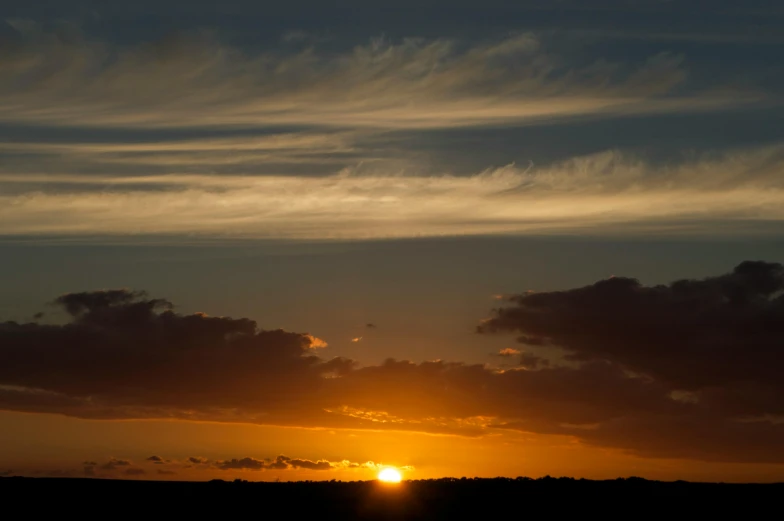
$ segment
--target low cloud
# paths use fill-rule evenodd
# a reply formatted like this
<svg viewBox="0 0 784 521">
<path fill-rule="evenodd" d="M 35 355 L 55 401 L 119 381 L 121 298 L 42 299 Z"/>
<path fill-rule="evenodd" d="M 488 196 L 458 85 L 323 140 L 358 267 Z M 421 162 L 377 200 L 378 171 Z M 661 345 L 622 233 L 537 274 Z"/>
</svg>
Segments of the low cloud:
<svg viewBox="0 0 784 521">
<path fill-rule="evenodd" d="M 635 279 L 616 276 L 585 287 L 565 291 L 530 293 L 509 297 L 511 306 L 495 310 L 493 317 L 479 325 L 479 332 L 509 332 L 519 334 L 522 343 L 565 349 L 567 360 L 586 366 L 599 363 L 635 374 L 668 390 L 672 398 L 688 408 L 674 415 L 641 411 L 608 419 L 579 437 L 589 442 L 605 446 L 621 446 L 643 455 L 733 459 L 733 451 L 756 461 L 781 461 L 783 446 L 774 440 L 784 434 L 784 386 L 779 376 L 783 369 L 781 348 L 784 344 L 784 267 L 778 263 L 746 260 L 724 275 L 676 281 L 668 285 L 646 286 Z M 543 430 L 543 426 L 528 422 L 509 422 L 504 427 Z M 566 433 L 569 427 L 551 427 L 546 432 Z"/>
<path fill-rule="evenodd" d="M 267 459 L 261 460 L 249 457 L 238 459 L 225 460 L 216 462 L 217 469 L 226 470 L 251 470 L 255 471 L 268 470 L 293 470 L 297 469 L 314 470 L 331 470 L 341 468 L 370 468 L 367 464 L 353 463 L 347 460 L 336 462 L 331 462 L 327 460 L 319 460 L 315 461 L 306 459 L 292 458 L 282 455 L 280 455 L 273 459 Z"/>
<path fill-rule="evenodd" d="M 126 467 L 132 464 L 130 461 L 113 458 L 98 467 L 101 470 L 109 471 L 113 471 L 120 467 Z"/>
<path fill-rule="evenodd" d="M 169 301 L 126 289 L 66 294 L 55 300 L 71 319 L 62 325 L 8 322 L 0 324 L 0 409 L 57 413 L 93 419 L 140 418 L 171 418 L 324 428 L 381 429 L 478 436 L 506 429 L 569 436 L 589 444 L 621 449 L 643 456 L 693 458 L 710 460 L 784 462 L 784 388 L 779 377 L 784 368 L 779 351 L 784 342 L 784 282 L 781 264 L 757 261 L 741 263 L 728 274 L 651 286 L 620 276 L 571 290 L 530 292 L 510 297 L 508 303 L 480 325 L 481 333 L 516 334 L 524 344 L 517 364 L 505 369 L 447 361 L 414 362 L 390 359 L 378 365 L 361 366 L 346 358 L 321 359 L 311 334 L 259 329 L 252 319 L 177 314 Z M 284 457 L 268 460 L 249 458 L 215 461 L 216 468 L 259 470 L 298 468 L 319 470 L 341 463 Z M 132 462 L 114 458 L 101 465 L 86 465 L 97 470 L 122 470 Z M 549 356 L 553 347 L 565 354 L 564 363 Z M 191 457 L 184 464 L 205 465 L 204 458 Z"/>
<path fill-rule="evenodd" d="M 189 469 L 212 470 L 216 469 L 226 471 L 234 470 L 247 471 L 288 471 L 305 470 L 320 471 L 362 469 L 378 470 L 386 465 L 370 461 L 361 463 L 344 460 L 331 462 L 325 459 L 313 460 L 302 458 L 292 458 L 282 455 L 276 457 L 260 459 L 249 457 L 237 459 L 217 460 L 210 465 L 206 458 L 192 457 L 183 462 L 160 458 L 160 462 L 166 463 L 166 467 L 157 467 L 152 474 L 160 476 L 173 476 Z M 108 463 L 99 466 L 96 461 L 85 461 L 80 469 L 72 469 L 38 470 L 31 473 L 35 475 L 43 475 L 55 477 L 73 477 L 81 474 L 85 477 L 117 478 L 125 476 L 130 477 L 142 477 L 150 474 L 146 469 L 131 466 L 130 460 L 123 460 L 112 458 Z M 0 472 L 0 476 L 11 475 L 12 470 Z M 406 470 L 414 470 L 413 466 L 397 467 Z M 159 462 L 148 458 L 144 461 Z"/>
<path fill-rule="evenodd" d="M 225 470 L 261 470 L 267 468 L 267 463 L 264 461 L 246 457 L 241 459 L 235 459 L 217 462 L 218 468 Z"/>
<path fill-rule="evenodd" d="M 482 332 L 518 332 L 527 343 L 531 339 L 540 344 L 554 345 L 567 351 L 569 359 L 581 362 L 609 361 L 682 390 L 716 392 L 724 386 L 758 385 L 775 392 L 778 398 L 784 398 L 784 386 L 779 376 L 781 365 L 780 343 L 784 337 L 784 267 L 777 263 L 747 261 L 740 264 L 730 273 L 698 280 L 680 280 L 667 285 L 645 286 L 633 278 L 613 277 L 582 288 L 556 292 L 541 292 L 510 297 L 511 307 L 498 309 L 493 318 L 479 326 Z M 764 412 L 784 414 L 784 399 L 778 409 Z"/>
<path fill-rule="evenodd" d="M 329 470 L 333 469 L 333 464 L 328 461 L 324 460 L 314 461 L 299 459 L 292 459 L 289 463 L 292 467 L 297 468 L 301 468 L 309 470 Z"/>
<path fill-rule="evenodd" d="M 171 304 L 163 299 L 148 299 L 144 294 L 127 290 L 108 290 L 64 295 L 54 301 L 70 315 L 72 321 L 65 326 L 9 323 L 0 324 L 0 382 L 13 386 L 5 394 L 0 387 L 0 405 L 5 400 L 51 403 L 61 402 L 64 409 L 79 409 L 91 402 L 95 416 L 112 416 L 127 406 L 138 411 L 131 416 L 142 415 L 145 408 L 180 408 L 196 406 L 202 409 L 234 407 L 244 402 L 248 408 L 263 407 L 269 412 L 290 407 L 292 400 L 304 408 L 317 397 L 306 390 L 318 385 L 321 372 L 339 369 L 341 361 L 323 362 L 312 353 L 312 347 L 322 347 L 327 343 L 309 334 L 258 330 L 255 321 L 197 314 L 182 316 L 171 311 Z M 179 381 L 176 394 L 170 391 L 173 381 Z M 71 376 L 64 378 L 57 375 L 67 368 Z M 285 403 L 274 398 L 282 395 L 288 397 Z M 108 465 L 117 466 L 124 463 L 114 460 Z M 48 356 L 50 361 L 41 361 L 37 356 Z M 187 375 L 215 375 L 208 378 Z M 140 386 L 130 382 L 145 382 Z"/>
</svg>

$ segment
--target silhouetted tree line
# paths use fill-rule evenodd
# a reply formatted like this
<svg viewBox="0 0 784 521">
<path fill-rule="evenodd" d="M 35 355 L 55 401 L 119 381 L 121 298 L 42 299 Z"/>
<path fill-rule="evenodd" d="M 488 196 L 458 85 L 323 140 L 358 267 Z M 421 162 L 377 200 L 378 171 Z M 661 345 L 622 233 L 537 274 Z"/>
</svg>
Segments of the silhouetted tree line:
<svg viewBox="0 0 784 521">
<path fill-rule="evenodd" d="M 97 504 L 110 505 L 126 514 L 131 510 L 147 505 L 146 515 L 171 511 L 177 515 L 214 513 L 229 518 L 242 514 L 263 512 L 260 519 L 328 519 L 345 520 L 362 519 L 441 520 L 514 518 L 551 508 L 551 515 L 579 505 L 583 513 L 620 509 L 631 500 L 637 499 L 649 507 L 662 504 L 650 499 L 698 500 L 701 505 L 717 505 L 728 500 L 742 499 L 747 515 L 770 500 L 778 501 L 784 494 L 784 484 L 743 484 L 671 482 L 652 481 L 637 477 L 597 480 L 545 476 L 540 478 L 521 477 L 471 478 L 466 477 L 410 480 L 397 484 L 387 484 L 376 481 L 338 481 L 256 482 L 239 479 L 232 481 L 186 482 L 130 480 L 0 477 L 0 495 L 8 505 L 24 504 L 30 513 L 41 514 L 42 509 L 58 507 L 60 514 L 92 504 L 87 513 L 98 513 Z"/>
</svg>

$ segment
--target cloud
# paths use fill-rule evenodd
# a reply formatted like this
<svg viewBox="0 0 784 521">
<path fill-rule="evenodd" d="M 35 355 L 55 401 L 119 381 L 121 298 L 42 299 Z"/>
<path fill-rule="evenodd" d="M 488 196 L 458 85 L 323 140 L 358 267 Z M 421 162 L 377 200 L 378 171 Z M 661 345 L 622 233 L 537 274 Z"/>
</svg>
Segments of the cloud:
<svg viewBox="0 0 784 521">
<path fill-rule="evenodd" d="M 368 323 L 364 326 L 367 328 L 372 329 L 376 329 L 378 326 L 372 323 Z"/>
<path fill-rule="evenodd" d="M 166 462 L 160 457 L 158 456 L 151 456 L 147 458 L 146 457 L 146 461 L 152 462 L 154 464 L 162 464 Z"/>
<path fill-rule="evenodd" d="M 511 348 L 504 348 L 499 351 L 498 356 L 504 357 L 508 357 L 518 355 L 522 352 L 521 351 L 517 349 Z"/>
<path fill-rule="evenodd" d="M 204 468 L 216 468 L 222 470 L 279 471 L 284 470 L 288 471 L 299 469 L 321 471 L 347 469 L 381 468 L 381 465 L 371 462 L 359 463 L 346 460 L 331 462 L 325 459 L 313 460 L 302 458 L 293 458 L 283 455 L 278 455 L 277 457 L 260 459 L 249 457 L 238 459 L 217 460 L 209 467 L 204 466 L 208 463 L 207 458 L 191 457 L 183 463 L 171 462 L 162 458 L 156 459 L 148 458 L 144 461 L 150 461 L 154 463 L 165 462 L 170 463 L 171 467 L 154 469 L 157 475 L 177 475 L 177 469 L 184 469 L 193 468 L 193 464 L 200 465 Z M 130 461 L 113 458 L 110 462 L 100 467 L 100 469 L 111 473 L 103 476 L 112 476 L 111 472 L 118 471 L 127 476 L 141 476 L 147 474 L 144 469 L 130 466 Z M 93 461 L 86 461 L 83 465 L 83 474 L 87 477 L 97 477 L 96 471 L 97 463 Z M 76 475 L 74 470 L 58 470 L 57 473 L 65 475 Z"/>
<path fill-rule="evenodd" d="M 356 338 L 352 338 L 351 341 L 353 343 L 357 343 L 361 341 L 363 337 L 354 337 Z"/>
<path fill-rule="evenodd" d="M 131 461 L 113 458 L 98 467 L 101 470 L 112 471 L 117 469 L 117 467 L 125 467 L 131 465 Z"/>
<path fill-rule="evenodd" d="M 311 335 L 305 335 L 305 339 L 307 340 L 309 348 L 314 349 L 324 348 L 328 347 L 328 343 L 320 338 L 315 337 Z"/>
<path fill-rule="evenodd" d="M 78 121 L 84 125 L 151 127 L 206 125 L 217 126 L 253 124 L 388 127 L 438 127 L 521 121 L 546 117 L 645 112 L 731 104 L 744 97 L 736 91 L 734 98 L 709 92 L 678 92 L 689 80 L 683 56 L 664 52 L 631 63 L 611 62 L 605 56 L 587 61 L 560 55 L 537 34 L 525 33 L 483 42 L 464 42 L 440 38 L 373 39 L 340 52 L 314 44 L 301 51 L 288 46 L 244 49 L 226 45 L 205 31 L 175 34 L 157 41 L 119 47 L 91 37 L 65 41 L 43 31 L 29 31 L 17 25 L 17 44 L 6 48 L 6 58 L 0 68 L 0 95 L 6 101 L 0 108 L 3 121 L 58 125 Z"/>
<path fill-rule="evenodd" d="M 757 115 L 775 120 L 777 76 L 769 71 L 730 86 L 700 59 L 662 48 L 643 56 L 637 52 L 604 54 L 604 47 L 554 36 L 550 31 L 492 35 L 482 40 L 435 38 L 376 38 L 359 42 L 293 44 L 305 35 L 293 30 L 280 41 L 239 48 L 221 41 L 210 31 L 181 32 L 153 41 L 126 40 L 119 45 L 71 26 L 67 33 L 33 21 L 17 20 L 4 28 L 3 62 L 0 66 L 0 119 L 5 122 L 0 139 L 0 235 L 105 236 L 173 235 L 299 239 L 361 239 L 521 233 L 629 232 L 690 233 L 740 233 L 748 226 L 773 228 L 782 219 L 781 152 L 729 153 L 724 158 L 650 163 L 612 150 L 581 156 L 630 142 L 609 137 L 600 144 L 578 137 L 574 143 L 558 143 L 558 158 L 574 156 L 571 161 L 530 166 L 528 150 L 543 148 L 534 143 L 520 149 L 527 128 L 582 124 L 597 118 L 630 121 L 626 116 L 643 114 L 660 119 L 662 114 L 733 109 L 752 101 Z M 693 143 L 671 137 L 683 150 L 708 139 L 695 129 Z M 633 144 L 635 149 L 653 148 L 646 119 L 645 141 Z M 438 152 L 432 149 L 448 133 L 455 140 Z M 524 133 L 496 139 L 499 126 Z M 780 135 L 762 132 L 758 141 L 772 142 Z M 466 146 L 462 132 L 470 132 L 477 146 Z M 644 38 L 649 31 L 624 30 Z M 500 153 L 496 142 L 510 141 Z"/>
<path fill-rule="evenodd" d="M 667 454 L 680 457 L 699 455 L 707 459 L 730 458 L 733 451 L 745 454 L 741 458 L 781 460 L 781 446 L 773 440 L 784 433 L 784 386 L 778 375 L 783 368 L 780 350 L 784 336 L 784 267 L 778 263 L 746 260 L 725 275 L 675 281 L 668 285 L 644 286 L 634 278 L 612 277 L 589 286 L 565 291 L 531 293 L 509 297 L 512 306 L 495 310 L 493 317 L 479 325 L 480 332 L 516 332 L 524 342 L 556 346 L 565 351 L 567 360 L 583 364 L 606 363 L 670 389 L 670 396 L 692 409 L 679 414 L 659 414 L 648 411 L 608 419 L 580 437 L 588 442 L 608 446 L 624 446 L 640 454 L 660 456 Z M 566 432 L 568 428 L 549 429 L 549 433 Z M 517 422 L 518 427 L 526 431 L 530 426 Z"/>
<path fill-rule="evenodd" d="M 292 459 L 289 463 L 292 467 L 297 468 L 301 468 L 309 470 L 329 470 L 333 469 L 333 464 L 328 461 L 324 460 L 314 461 L 299 459 Z"/>
<path fill-rule="evenodd" d="M 306 459 L 292 458 L 283 455 L 279 455 L 274 459 L 267 459 L 261 460 L 250 457 L 220 461 L 215 464 L 218 468 L 224 470 L 252 470 L 256 471 L 265 470 L 292 470 L 296 469 L 317 470 L 332 470 L 336 468 L 359 468 L 368 466 L 365 464 L 353 463 L 347 460 L 336 462 L 331 462 L 327 460 L 319 460 L 315 461 Z"/>
<path fill-rule="evenodd" d="M 529 353 L 521 353 L 519 360 L 519 364 L 524 367 L 534 369 L 538 367 L 546 366 L 550 365 L 549 360 Z"/>
<path fill-rule="evenodd" d="M 309 334 L 259 330 L 253 320 L 206 316 L 200 313 L 185 316 L 174 313 L 166 300 L 145 298 L 144 294 L 126 290 L 106 290 L 60 296 L 56 301 L 71 316 L 71 322 L 65 326 L 7 323 L 0 325 L 0 357 L 3 367 L 0 371 L 0 383 L 17 386 L 0 395 L 0 404 L 4 399 L 33 402 L 63 402 L 63 408 L 79 408 L 90 403 L 96 415 L 110 414 L 122 402 L 141 415 L 144 408 L 191 407 L 198 404 L 201 409 L 236 407 L 243 403 L 250 408 L 262 408 L 269 414 L 280 408 L 287 409 L 291 403 L 277 403 L 275 397 L 283 395 L 304 407 L 317 398 L 309 391 L 318 387 L 321 372 L 338 370 L 341 362 L 323 363 L 311 353 L 311 347 L 323 347 L 327 343 Z M 170 392 L 173 380 L 179 380 L 177 393 Z M 58 377 L 67 367 L 69 378 Z M 48 356 L 49 362 L 40 360 L 37 356 Z M 146 382 L 139 386 L 130 382 Z"/>
<path fill-rule="evenodd" d="M 267 468 L 267 465 L 264 461 L 246 457 L 241 459 L 235 459 L 217 462 L 218 468 L 225 470 L 234 470 L 238 469 L 245 470 L 261 470 Z"/>
<path fill-rule="evenodd" d="M 439 360 L 419 363 L 390 359 L 378 365 L 361 366 L 346 358 L 321 359 L 311 347 L 312 335 L 274 330 L 260 330 L 252 319 L 177 314 L 170 302 L 128 289 L 66 294 L 55 300 L 71 319 L 59 325 L 0 323 L 0 409 L 51 412 L 86 418 L 168 418 L 322 428 L 381 429 L 478 436 L 506 429 L 569 436 L 589 444 L 616 448 L 651 457 L 684 457 L 729 461 L 784 462 L 784 389 L 780 381 L 784 310 L 782 265 L 751 260 L 722 275 L 650 286 L 619 276 L 574 290 L 529 292 L 514 296 L 479 327 L 483 333 L 514 333 L 527 344 L 516 366 L 506 369 Z M 281 456 L 270 461 L 248 458 L 216 461 L 217 468 L 253 469 L 326 468 L 326 462 Z M 109 471 L 130 465 L 130 461 L 113 459 L 98 468 Z M 203 458 L 190 457 L 188 463 L 204 464 Z M 555 346 L 566 358 L 550 356 Z"/>
<path fill-rule="evenodd" d="M 633 278 L 613 277 L 582 288 L 558 292 L 544 292 L 510 297 L 511 307 L 497 309 L 494 317 L 480 326 L 481 331 L 512 331 L 544 343 L 555 345 L 567 351 L 570 359 L 582 362 L 610 361 L 683 390 L 695 391 L 727 386 L 759 385 L 774 389 L 784 397 L 784 387 L 778 375 L 780 353 L 778 349 L 784 333 L 779 321 L 784 319 L 784 268 L 781 264 L 746 260 L 730 273 L 698 280 L 680 280 L 667 285 L 645 286 Z M 784 413 L 784 400 L 780 409 L 766 412 Z"/>
<path fill-rule="evenodd" d="M 774 224 L 784 220 L 784 185 L 779 174 L 784 166 L 784 148 L 779 145 L 754 149 L 729 151 L 717 156 L 705 156 L 668 164 L 653 164 L 626 153 L 611 151 L 571 159 L 546 166 L 520 168 L 513 164 L 498 168 L 490 168 L 471 176 L 421 175 L 416 166 L 402 172 L 381 170 L 368 175 L 350 169 L 324 176 L 191 175 L 187 174 L 123 176 L 65 175 L 55 178 L 41 174 L 0 174 L 0 187 L 8 187 L 0 198 L 0 235 L 165 235 L 188 234 L 204 237 L 240 237 L 332 240 L 519 233 L 554 234 L 590 231 L 599 234 L 638 233 L 699 234 L 736 233 L 763 222 Z M 758 233 L 765 233 L 765 227 L 756 226 Z M 68 184 L 69 190 L 54 189 Z M 96 183 L 105 187 L 96 191 Z"/>
</svg>

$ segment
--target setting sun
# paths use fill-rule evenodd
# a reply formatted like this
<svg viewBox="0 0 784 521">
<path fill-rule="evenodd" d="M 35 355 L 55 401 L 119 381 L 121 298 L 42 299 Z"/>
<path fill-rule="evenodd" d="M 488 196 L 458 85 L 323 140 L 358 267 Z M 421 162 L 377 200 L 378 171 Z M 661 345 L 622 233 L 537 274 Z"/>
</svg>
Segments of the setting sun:
<svg viewBox="0 0 784 521">
<path fill-rule="evenodd" d="M 262 505 L 265 512 L 310 520 L 503 518 L 524 515 L 533 501 L 552 517 L 562 506 L 546 498 L 591 497 L 580 513 L 645 507 L 652 497 L 686 497 L 708 512 L 731 497 L 751 512 L 784 493 L 784 227 L 784 0 L 460 0 L 458 10 L 445 0 L 395 3 L 395 9 L 351 9 L 318 0 L 288 0 L 274 7 L 248 0 L 0 0 L 0 497 L 44 497 L 55 515 L 64 513 L 61 498 L 100 496 L 125 508 L 175 504 L 183 517 L 226 505 Z"/>
<path fill-rule="evenodd" d="M 402 478 L 400 473 L 398 470 L 391 468 L 384 468 L 378 475 L 378 479 L 381 481 L 391 483 L 399 483 Z"/>
</svg>

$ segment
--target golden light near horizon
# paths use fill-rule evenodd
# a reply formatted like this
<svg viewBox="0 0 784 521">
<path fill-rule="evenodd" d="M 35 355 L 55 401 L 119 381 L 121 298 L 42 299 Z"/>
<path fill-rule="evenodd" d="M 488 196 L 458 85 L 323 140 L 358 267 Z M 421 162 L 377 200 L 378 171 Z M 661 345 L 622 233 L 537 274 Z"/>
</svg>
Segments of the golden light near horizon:
<svg viewBox="0 0 784 521">
<path fill-rule="evenodd" d="M 393 468 L 385 468 L 379 472 L 378 476 L 378 480 L 383 482 L 390 483 L 397 483 L 401 482 L 402 478 L 401 473 L 397 470 Z"/>
</svg>

